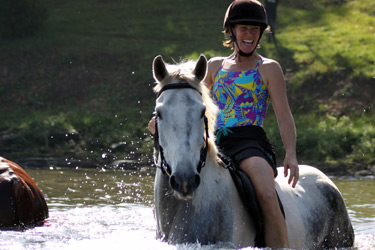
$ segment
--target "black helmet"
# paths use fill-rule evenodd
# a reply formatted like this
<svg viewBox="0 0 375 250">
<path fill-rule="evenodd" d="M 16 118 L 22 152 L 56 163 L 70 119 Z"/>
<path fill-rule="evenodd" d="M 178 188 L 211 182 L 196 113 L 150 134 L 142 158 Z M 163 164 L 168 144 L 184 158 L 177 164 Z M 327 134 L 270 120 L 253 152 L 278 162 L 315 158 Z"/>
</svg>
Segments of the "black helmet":
<svg viewBox="0 0 375 250">
<path fill-rule="evenodd" d="M 264 7 L 261 3 L 256 0 L 234 0 L 228 8 L 225 16 L 223 25 L 224 31 L 229 25 L 240 24 L 244 24 L 257 25 L 261 26 L 263 32 L 267 28 L 268 24 L 267 23 L 267 17 L 266 12 Z"/>
</svg>

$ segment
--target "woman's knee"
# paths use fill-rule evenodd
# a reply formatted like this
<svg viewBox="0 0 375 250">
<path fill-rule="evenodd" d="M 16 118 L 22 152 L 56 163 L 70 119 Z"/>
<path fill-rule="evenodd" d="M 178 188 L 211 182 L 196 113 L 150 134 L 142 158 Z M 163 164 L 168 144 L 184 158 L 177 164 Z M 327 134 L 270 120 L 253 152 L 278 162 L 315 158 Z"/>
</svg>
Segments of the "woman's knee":
<svg viewBox="0 0 375 250">
<path fill-rule="evenodd" d="M 241 162 L 240 168 L 245 171 L 252 181 L 255 188 L 258 200 L 262 207 L 273 207 L 277 202 L 277 198 L 275 188 L 275 184 L 273 170 L 265 160 L 261 158 L 255 157 L 245 159 L 245 160 Z"/>
<path fill-rule="evenodd" d="M 259 202 L 265 206 L 270 208 L 277 204 L 277 200 L 276 193 L 275 189 L 265 188 L 257 190 L 257 197 Z"/>
</svg>

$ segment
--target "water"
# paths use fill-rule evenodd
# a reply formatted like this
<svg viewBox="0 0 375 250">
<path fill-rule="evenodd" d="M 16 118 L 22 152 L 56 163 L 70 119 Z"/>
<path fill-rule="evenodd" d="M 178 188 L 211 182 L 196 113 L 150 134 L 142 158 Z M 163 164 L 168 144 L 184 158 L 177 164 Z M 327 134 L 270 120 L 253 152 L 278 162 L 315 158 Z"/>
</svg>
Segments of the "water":
<svg viewBox="0 0 375 250">
<path fill-rule="evenodd" d="M 375 180 L 373 177 L 363 179 L 347 178 L 333 178 L 333 180 L 343 195 L 354 229 L 356 238 L 356 247 L 359 249 L 375 249 Z"/>
<path fill-rule="evenodd" d="M 155 239 L 155 220 L 153 214 L 153 184 L 154 174 L 152 170 L 146 168 L 141 170 L 129 171 L 110 170 L 104 171 L 85 169 L 75 170 L 71 169 L 27 169 L 28 173 L 32 176 L 45 195 L 49 208 L 50 216 L 44 227 L 38 227 L 21 232 L 13 231 L 0 231 L 0 249 L 112 249 L 212 249 L 216 247 L 203 247 L 198 244 L 174 247 Z M 361 250 L 368 249 L 375 249 L 375 179 L 363 179 L 335 178 L 334 180 L 344 196 L 356 235 L 356 247 Z"/>
</svg>

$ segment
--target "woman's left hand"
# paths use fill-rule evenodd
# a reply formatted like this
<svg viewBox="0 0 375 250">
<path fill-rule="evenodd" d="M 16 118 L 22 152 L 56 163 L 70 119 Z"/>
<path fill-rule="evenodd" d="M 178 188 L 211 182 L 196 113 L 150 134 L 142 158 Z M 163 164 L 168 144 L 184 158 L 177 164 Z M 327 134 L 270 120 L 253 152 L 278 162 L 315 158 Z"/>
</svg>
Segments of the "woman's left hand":
<svg viewBox="0 0 375 250">
<path fill-rule="evenodd" d="M 293 183 L 292 184 L 293 189 L 296 185 L 298 181 L 299 177 L 299 169 L 298 162 L 295 156 L 289 156 L 287 154 L 284 160 L 284 176 L 287 177 L 288 173 L 288 168 L 289 170 L 289 175 L 288 184 L 289 184 Z"/>
</svg>

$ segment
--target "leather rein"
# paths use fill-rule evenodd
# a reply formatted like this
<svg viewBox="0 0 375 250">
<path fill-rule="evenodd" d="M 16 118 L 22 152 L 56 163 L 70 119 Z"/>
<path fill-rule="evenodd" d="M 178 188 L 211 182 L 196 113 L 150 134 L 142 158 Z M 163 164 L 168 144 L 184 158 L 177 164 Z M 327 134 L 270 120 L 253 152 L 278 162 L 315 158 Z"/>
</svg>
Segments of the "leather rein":
<svg viewBox="0 0 375 250">
<path fill-rule="evenodd" d="M 155 165 L 159 168 L 161 169 L 162 173 L 171 176 L 171 168 L 170 166 L 165 159 L 163 149 L 159 142 L 158 123 L 158 118 L 156 114 L 155 115 L 155 127 L 154 142 L 154 146 L 156 149 L 160 154 L 160 163 L 159 165 L 156 158 L 155 161 Z M 207 154 L 208 150 L 208 140 L 209 136 L 208 127 L 208 120 L 206 116 L 204 114 L 205 137 L 205 144 L 204 148 L 202 148 L 200 155 L 200 160 L 197 166 L 197 169 L 199 173 L 206 163 Z M 180 83 L 175 83 L 169 84 L 163 87 L 157 94 L 157 99 L 161 94 L 161 93 L 167 90 L 176 89 L 192 89 L 196 91 L 201 95 L 203 94 L 200 92 L 195 88 L 189 84 L 185 82 L 178 82 Z"/>
</svg>

